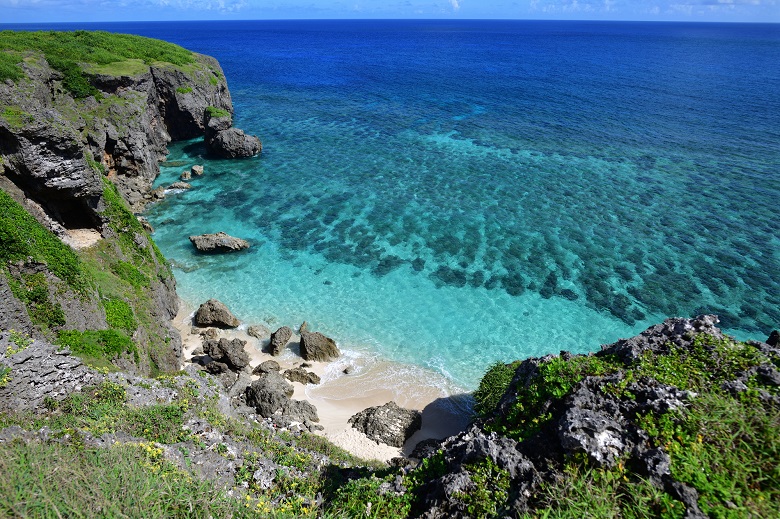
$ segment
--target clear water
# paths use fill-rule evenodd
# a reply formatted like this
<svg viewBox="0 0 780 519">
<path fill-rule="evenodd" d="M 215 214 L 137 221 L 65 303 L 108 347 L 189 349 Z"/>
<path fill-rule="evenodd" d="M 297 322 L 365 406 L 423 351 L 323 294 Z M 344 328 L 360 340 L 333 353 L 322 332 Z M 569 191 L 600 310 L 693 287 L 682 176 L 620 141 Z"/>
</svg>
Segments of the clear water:
<svg viewBox="0 0 780 519">
<path fill-rule="evenodd" d="M 199 142 L 175 143 L 157 184 L 167 185 L 192 164 L 203 164 L 207 174 L 192 181 L 193 190 L 174 194 L 148 211 L 158 245 L 174 263 L 181 296 L 193 302 L 219 297 L 245 321 L 294 326 L 305 320 L 351 350 L 433 369 L 465 388 L 473 388 L 489 363 L 566 350 L 583 352 L 636 333 L 666 317 L 718 312 L 724 328 L 741 339 L 763 338 L 780 323 L 780 243 L 776 225 L 780 175 L 780 29 L 774 25 L 545 22 L 298 21 L 155 24 L 123 24 L 112 29 L 161 37 L 218 57 L 226 73 L 237 113 L 236 125 L 260 136 L 265 146 L 262 157 L 235 161 L 209 160 Z M 247 252 L 222 256 L 197 255 L 186 236 L 218 231 L 245 238 L 254 244 Z"/>
</svg>

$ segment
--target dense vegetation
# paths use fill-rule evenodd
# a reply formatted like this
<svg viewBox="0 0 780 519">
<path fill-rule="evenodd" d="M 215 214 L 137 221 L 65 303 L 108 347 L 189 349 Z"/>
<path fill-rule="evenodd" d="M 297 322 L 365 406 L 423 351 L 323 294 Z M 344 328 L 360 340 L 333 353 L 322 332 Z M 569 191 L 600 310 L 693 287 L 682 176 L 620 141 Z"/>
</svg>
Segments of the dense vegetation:
<svg viewBox="0 0 780 519">
<path fill-rule="evenodd" d="M 75 98 L 81 98 L 96 94 L 97 90 L 90 85 L 82 70 L 82 64 L 108 65 L 126 62 L 130 60 L 139 60 L 148 65 L 157 62 L 165 62 L 180 66 L 194 63 L 195 59 L 191 52 L 175 44 L 134 35 L 118 34 L 101 31 L 79 31 L 70 32 L 48 31 L 31 32 L 21 31 L 0 31 L 0 81 L 20 79 L 24 74 L 19 64 L 31 50 L 42 52 L 49 64 L 64 75 L 63 85 Z"/>
</svg>

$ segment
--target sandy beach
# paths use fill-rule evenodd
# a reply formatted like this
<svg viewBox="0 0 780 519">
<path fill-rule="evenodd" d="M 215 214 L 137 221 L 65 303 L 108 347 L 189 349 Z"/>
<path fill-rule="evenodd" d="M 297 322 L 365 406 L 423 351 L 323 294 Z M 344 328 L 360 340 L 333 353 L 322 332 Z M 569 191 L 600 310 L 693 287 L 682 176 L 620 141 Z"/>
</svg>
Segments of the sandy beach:
<svg viewBox="0 0 780 519">
<path fill-rule="evenodd" d="M 446 379 L 439 374 L 415 367 L 355 354 L 341 346 L 337 337 L 333 337 L 342 351 L 342 356 L 331 363 L 311 362 L 306 369 L 315 373 L 322 379 L 318 385 L 291 382 L 295 391 L 292 399 L 308 401 L 316 407 L 323 430 L 318 432 L 340 447 L 362 458 L 386 461 L 398 456 L 410 453 L 418 442 L 431 438 L 443 438 L 461 431 L 468 424 L 468 417 L 464 414 L 463 399 L 451 394 L 457 390 L 448 386 Z M 375 442 L 350 426 L 348 418 L 369 407 L 382 405 L 392 400 L 402 407 L 423 411 L 422 428 L 407 441 L 403 449 Z M 219 336 L 230 339 L 238 338 L 247 342 L 245 349 L 249 355 L 252 368 L 267 360 L 276 360 L 280 365 L 282 371 L 299 366 L 305 361 L 298 354 L 300 336 L 296 334 L 301 323 L 284 323 L 296 332 L 281 355 L 275 357 L 261 350 L 269 343 L 271 330 L 259 338 L 250 336 L 246 329 L 254 323 L 243 323 L 237 329 L 219 330 Z M 184 363 L 189 362 L 195 349 L 202 345 L 202 336 L 192 332 L 192 320 L 196 307 L 180 299 L 180 310 L 173 323 L 182 336 Z"/>
</svg>

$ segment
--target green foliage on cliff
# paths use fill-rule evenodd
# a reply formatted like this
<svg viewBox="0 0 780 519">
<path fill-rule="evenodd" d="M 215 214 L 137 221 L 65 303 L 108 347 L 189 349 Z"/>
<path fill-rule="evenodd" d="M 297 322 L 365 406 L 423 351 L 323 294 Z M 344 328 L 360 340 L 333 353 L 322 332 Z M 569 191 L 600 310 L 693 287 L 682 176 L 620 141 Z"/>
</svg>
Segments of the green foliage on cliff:
<svg viewBox="0 0 780 519">
<path fill-rule="evenodd" d="M 110 298 L 103 301 L 103 306 L 106 313 L 106 320 L 109 327 L 124 330 L 131 333 L 137 329 L 138 325 L 131 307 L 127 302 L 119 298 Z"/>
<path fill-rule="evenodd" d="M 213 118 L 230 117 L 230 113 L 226 110 L 213 106 L 209 106 L 205 109 L 208 115 Z"/>
<path fill-rule="evenodd" d="M 30 114 L 16 107 L 6 107 L 0 112 L 0 116 L 4 119 L 12 129 L 19 129 L 34 121 L 34 117 Z"/>
<path fill-rule="evenodd" d="M 78 30 L 73 32 L 50 31 L 29 32 L 25 31 L 0 31 L 0 52 L 0 69 L 0 80 L 10 79 L 16 80 L 23 76 L 23 71 L 18 64 L 22 59 L 23 53 L 33 50 L 42 52 L 51 66 L 63 74 L 63 85 L 75 98 L 81 98 L 96 94 L 97 90 L 90 84 L 82 69 L 82 64 L 104 65 L 131 60 L 141 60 L 147 65 L 157 62 L 165 62 L 180 66 L 195 63 L 194 54 L 179 46 L 168 42 L 133 35 L 117 34 L 101 31 L 88 31 Z"/>
<path fill-rule="evenodd" d="M 63 243 L 52 233 L 41 225 L 14 200 L 4 191 L 0 190 L 0 244 L 0 260 L 1 266 L 5 266 L 9 261 L 16 261 L 25 260 L 29 257 L 36 261 L 46 263 L 51 272 L 64 281 L 78 293 L 83 295 L 87 293 L 92 285 L 92 280 L 85 272 L 79 259 L 72 249 Z"/>
<path fill-rule="evenodd" d="M 494 411 L 499 401 L 511 382 L 519 362 L 508 364 L 501 362 L 496 362 L 490 366 L 481 380 L 478 388 L 474 393 L 475 404 L 474 408 L 476 413 L 483 416 L 487 415 Z"/>
<path fill-rule="evenodd" d="M 66 324 L 66 318 L 61 306 L 56 301 L 52 301 L 49 292 L 49 283 L 44 273 L 36 273 L 32 274 L 22 274 L 22 282 L 17 281 L 14 277 L 8 276 L 9 285 L 13 293 L 26 307 L 32 322 L 44 329 L 53 329 Z"/>
<path fill-rule="evenodd" d="M 131 354 L 137 359 L 138 354 L 136 346 L 126 334 L 119 330 L 109 329 L 107 330 L 89 330 L 85 331 L 71 330 L 63 330 L 59 332 L 57 342 L 60 346 L 69 348 L 72 352 L 89 360 L 96 359 L 101 359 L 109 361 L 125 353 Z"/>
</svg>

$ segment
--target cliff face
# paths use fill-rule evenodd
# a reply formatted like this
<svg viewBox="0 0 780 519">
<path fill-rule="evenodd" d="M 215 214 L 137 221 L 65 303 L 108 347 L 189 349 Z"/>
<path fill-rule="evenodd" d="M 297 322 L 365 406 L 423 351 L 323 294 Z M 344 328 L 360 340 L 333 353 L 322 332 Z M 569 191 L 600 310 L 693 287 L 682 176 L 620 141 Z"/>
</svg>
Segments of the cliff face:
<svg viewBox="0 0 780 519">
<path fill-rule="evenodd" d="M 120 367 L 145 373 L 179 369 L 181 341 L 169 322 L 177 313 L 178 301 L 170 268 L 131 212 L 139 212 L 151 198 L 150 190 L 171 140 L 203 136 L 206 108 L 232 114 L 233 107 L 221 65 L 211 57 L 194 54 L 192 62 L 181 65 L 166 62 L 132 59 L 106 65 L 80 64 L 79 77 L 87 80 L 92 95 L 75 95 L 68 74 L 50 65 L 43 51 L 17 51 L 22 76 L 0 82 L 0 188 L 9 197 L 0 201 L 15 214 L 17 203 L 38 222 L 20 223 L 6 214 L 0 229 L 3 239 L 0 272 L 0 328 L 17 330 L 53 340 L 64 330 L 90 331 L 116 327 L 140 348 L 135 360 L 129 349 L 113 361 Z M 87 280 L 77 288 L 51 265 L 56 259 L 40 256 L 41 244 L 28 247 L 24 233 L 41 233 L 38 224 L 69 244 L 78 243 L 73 233 L 88 232 L 94 237 L 74 261 Z"/>
</svg>

